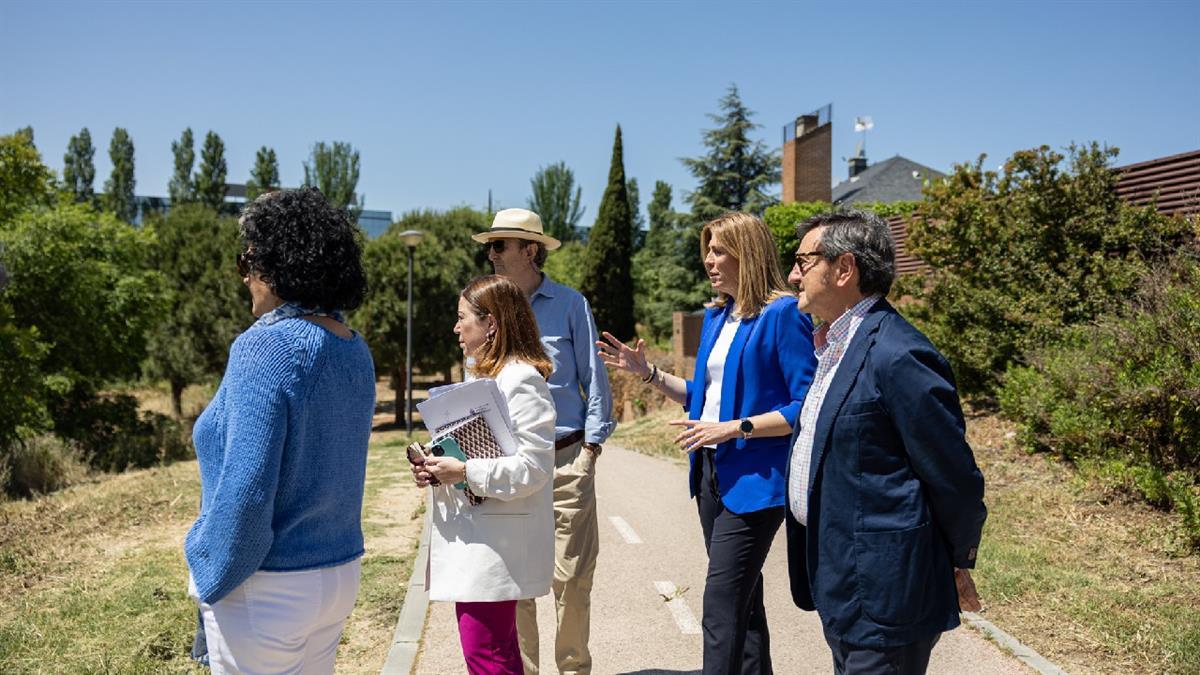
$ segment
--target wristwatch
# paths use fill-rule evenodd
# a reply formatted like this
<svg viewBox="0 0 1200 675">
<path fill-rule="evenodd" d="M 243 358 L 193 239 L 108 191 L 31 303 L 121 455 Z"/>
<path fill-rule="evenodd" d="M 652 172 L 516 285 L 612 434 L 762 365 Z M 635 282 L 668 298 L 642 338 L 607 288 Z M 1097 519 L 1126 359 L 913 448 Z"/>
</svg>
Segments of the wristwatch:
<svg viewBox="0 0 1200 675">
<path fill-rule="evenodd" d="M 582 444 L 584 448 L 592 453 L 595 458 L 600 455 L 602 451 L 602 444 L 586 442 Z"/>
<path fill-rule="evenodd" d="M 749 418 L 742 418 L 739 425 L 739 430 L 742 434 L 743 440 L 749 440 L 754 432 L 754 425 Z"/>
</svg>

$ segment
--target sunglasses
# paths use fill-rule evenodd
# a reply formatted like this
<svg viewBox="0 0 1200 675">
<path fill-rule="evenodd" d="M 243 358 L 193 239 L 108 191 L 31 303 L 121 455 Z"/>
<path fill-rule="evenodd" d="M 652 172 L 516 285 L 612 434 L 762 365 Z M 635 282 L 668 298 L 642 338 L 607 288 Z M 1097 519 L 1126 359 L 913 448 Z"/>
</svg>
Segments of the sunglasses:
<svg viewBox="0 0 1200 675">
<path fill-rule="evenodd" d="M 503 253 L 506 249 L 507 239 L 494 239 L 484 243 L 484 251 L 493 251 L 498 254 Z M 515 240 L 518 247 L 534 243 L 526 240 Z"/>
<path fill-rule="evenodd" d="M 254 261 L 254 253 L 248 250 L 237 255 L 236 262 L 237 270 L 240 276 L 245 277 L 251 272 Z"/>
</svg>

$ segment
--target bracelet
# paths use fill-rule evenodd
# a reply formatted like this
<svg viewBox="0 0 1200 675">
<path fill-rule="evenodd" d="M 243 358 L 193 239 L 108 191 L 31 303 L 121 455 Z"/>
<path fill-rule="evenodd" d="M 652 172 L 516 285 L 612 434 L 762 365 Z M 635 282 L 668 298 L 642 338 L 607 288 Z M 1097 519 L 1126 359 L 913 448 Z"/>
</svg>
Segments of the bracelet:
<svg viewBox="0 0 1200 675">
<path fill-rule="evenodd" d="M 658 369 L 656 364 L 652 364 L 652 370 L 649 376 L 641 381 L 645 384 L 650 384 L 658 374 Z"/>
</svg>

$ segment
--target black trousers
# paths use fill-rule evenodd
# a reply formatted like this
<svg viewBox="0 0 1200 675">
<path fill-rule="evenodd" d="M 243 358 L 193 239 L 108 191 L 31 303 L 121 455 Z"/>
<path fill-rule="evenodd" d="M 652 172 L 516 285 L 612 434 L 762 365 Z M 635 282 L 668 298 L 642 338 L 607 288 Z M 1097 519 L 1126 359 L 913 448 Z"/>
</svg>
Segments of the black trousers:
<svg viewBox="0 0 1200 675">
<path fill-rule="evenodd" d="M 835 675 L 925 675 L 932 650 L 940 638 L 940 632 L 924 640 L 895 647 L 883 648 L 869 648 L 850 645 L 839 640 L 826 630 L 825 637 L 832 651 Z"/>
<path fill-rule="evenodd" d="M 709 561 L 703 604 L 703 671 L 705 675 L 771 675 L 770 639 L 763 599 L 762 568 L 774 537 L 784 518 L 784 506 L 739 515 L 726 509 L 721 500 L 710 449 L 702 449 L 698 458 L 701 467 L 696 479 L 697 505 Z"/>
</svg>

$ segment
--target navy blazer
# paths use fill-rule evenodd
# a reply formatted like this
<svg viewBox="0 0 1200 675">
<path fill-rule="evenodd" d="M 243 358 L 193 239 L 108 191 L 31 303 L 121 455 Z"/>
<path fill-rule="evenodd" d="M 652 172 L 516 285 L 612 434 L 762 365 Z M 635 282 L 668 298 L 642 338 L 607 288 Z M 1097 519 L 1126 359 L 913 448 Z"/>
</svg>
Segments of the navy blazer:
<svg viewBox="0 0 1200 675">
<path fill-rule="evenodd" d="M 965 437 L 965 424 L 951 369 L 940 353 L 883 298 L 871 308 L 847 348 L 825 396 L 815 426 L 806 528 L 794 520 L 789 507 L 787 521 L 789 564 L 793 601 L 804 610 L 816 609 L 826 630 L 843 642 L 866 647 L 890 647 L 915 642 L 959 625 L 959 608 L 952 568 L 973 568 L 986 514 L 983 479 Z"/>
<path fill-rule="evenodd" d="M 794 297 L 784 297 L 769 303 L 757 317 L 742 318 L 726 356 L 721 383 L 720 421 L 728 421 L 773 411 L 779 411 L 791 425 L 795 423 L 815 370 L 811 319 L 799 311 Z M 720 494 L 725 507 L 735 513 L 748 513 L 784 504 L 786 497 L 786 466 L 789 447 L 787 437 L 752 437 L 748 442 L 739 436 L 717 446 L 714 456 Z M 712 307 L 706 311 L 693 379 L 688 381 L 684 406 L 691 419 L 699 419 L 704 407 L 707 360 L 733 305 L 728 303 L 724 308 Z M 695 497 L 699 464 L 691 453 L 691 495 Z"/>
</svg>

